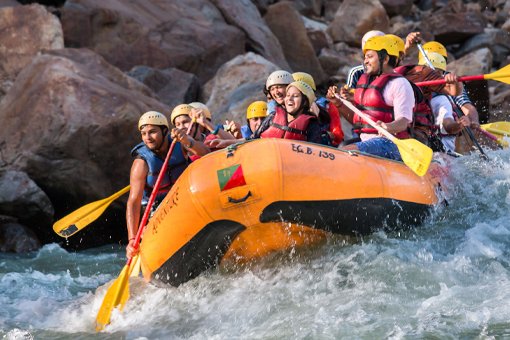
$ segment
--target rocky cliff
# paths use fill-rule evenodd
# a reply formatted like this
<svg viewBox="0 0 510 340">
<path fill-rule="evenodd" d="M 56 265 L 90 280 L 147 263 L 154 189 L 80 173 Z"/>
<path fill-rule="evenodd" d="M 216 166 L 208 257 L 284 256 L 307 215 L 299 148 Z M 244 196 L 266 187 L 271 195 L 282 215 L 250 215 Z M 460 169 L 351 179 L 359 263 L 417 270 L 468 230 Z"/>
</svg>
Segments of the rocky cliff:
<svg viewBox="0 0 510 340">
<path fill-rule="evenodd" d="M 110 0 L 24 1 L 0 0 L 0 172 L 0 251 L 30 251 L 47 242 L 62 242 L 50 229 L 54 221 L 86 203 L 105 197 L 125 186 L 129 182 L 130 150 L 139 140 L 136 125 L 139 115 L 148 110 L 158 110 L 168 115 L 175 105 L 198 100 L 208 104 L 215 122 L 231 119 L 242 120 L 249 102 L 265 99 L 261 90 L 268 74 L 275 70 L 304 71 L 312 74 L 323 90 L 330 84 L 344 82 L 349 68 L 361 63 L 360 40 L 365 31 L 375 29 L 405 37 L 409 32 L 420 31 L 426 40 L 437 40 L 446 45 L 449 53 L 449 69 L 461 75 L 489 73 L 510 63 L 510 3 L 503 0 L 471 1 L 413 0 L 298 0 L 294 1 L 244 0 L 130 1 Z M 80 248 L 125 241 L 124 201 L 120 198 L 97 222 L 63 244 L 68 247 Z M 483 120 L 508 120 L 510 87 L 491 80 L 470 85 Z M 409 62 L 416 60 L 417 52 L 413 51 L 406 57 Z"/>
</svg>

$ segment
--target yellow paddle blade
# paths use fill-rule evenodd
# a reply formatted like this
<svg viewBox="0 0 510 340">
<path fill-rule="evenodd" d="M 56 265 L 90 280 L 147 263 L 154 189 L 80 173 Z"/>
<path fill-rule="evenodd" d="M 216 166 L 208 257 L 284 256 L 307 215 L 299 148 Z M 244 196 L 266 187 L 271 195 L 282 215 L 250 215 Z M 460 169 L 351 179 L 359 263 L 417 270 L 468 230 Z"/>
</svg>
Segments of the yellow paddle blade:
<svg viewBox="0 0 510 340">
<path fill-rule="evenodd" d="M 115 307 L 119 306 L 119 310 L 123 310 L 122 309 L 129 298 L 129 275 L 131 271 L 130 268 L 132 266 L 125 265 L 119 276 L 109 288 L 107 291 L 97 315 L 96 320 L 96 331 L 100 331 L 104 329 L 106 325 L 110 323 L 110 317 L 112 312 Z"/>
<path fill-rule="evenodd" d="M 400 139 L 394 138 L 392 141 L 397 145 L 403 161 L 410 169 L 420 176 L 424 176 L 426 173 L 432 160 L 433 154 L 432 149 L 415 139 Z"/>
<path fill-rule="evenodd" d="M 497 143 L 503 147 L 505 147 L 503 148 L 509 147 L 509 143 L 507 139 L 504 138 L 510 136 L 510 122 L 502 121 L 499 122 L 495 122 L 481 125 L 482 129 L 491 133 L 497 137 Z"/>
<path fill-rule="evenodd" d="M 133 258 L 130 273 L 130 277 L 138 277 L 140 273 L 141 265 L 141 258 L 138 254 L 134 257 Z"/>
<path fill-rule="evenodd" d="M 98 218 L 112 202 L 130 190 L 129 184 L 128 186 L 107 198 L 90 203 L 76 210 L 54 223 L 53 229 L 60 237 L 67 237 L 71 236 Z"/>
<path fill-rule="evenodd" d="M 484 79 L 494 79 L 505 83 L 510 84 L 510 64 L 492 73 L 484 75 Z"/>
<path fill-rule="evenodd" d="M 500 135 L 510 135 L 510 122 L 502 121 L 498 121 L 500 122 L 496 122 L 480 125 L 483 129 L 488 131 L 494 133 Z"/>
</svg>

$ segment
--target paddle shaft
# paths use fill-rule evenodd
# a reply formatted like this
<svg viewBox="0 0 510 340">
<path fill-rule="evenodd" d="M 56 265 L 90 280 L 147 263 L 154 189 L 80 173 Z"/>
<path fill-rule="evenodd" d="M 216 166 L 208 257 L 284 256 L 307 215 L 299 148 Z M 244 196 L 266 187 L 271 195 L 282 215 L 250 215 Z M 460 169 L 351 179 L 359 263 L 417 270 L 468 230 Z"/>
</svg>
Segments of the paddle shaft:
<svg viewBox="0 0 510 340">
<path fill-rule="evenodd" d="M 420 82 L 414 83 L 418 86 L 428 86 L 444 84 L 447 82 L 443 79 L 436 79 L 438 80 L 433 80 Z M 484 75 L 474 75 L 470 76 L 463 76 L 458 78 L 458 81 L 462 82 L 480 80 L 485 80 Z"/>
<path fill-rule="evenodd" d="M 350 109 L 357 114 L 366 121 L 381 134 L 383 135 L 392 141 L 393 141 L 397 138 L 394 136 L 385 129 L 374 122 L 368 114 L 364 113 L 356 108 L 351 102 L 342 98 L 337 94 L 335 94 L 336 98 L 340 99 L 344 105 L 345 105 Z"/>
</svg>

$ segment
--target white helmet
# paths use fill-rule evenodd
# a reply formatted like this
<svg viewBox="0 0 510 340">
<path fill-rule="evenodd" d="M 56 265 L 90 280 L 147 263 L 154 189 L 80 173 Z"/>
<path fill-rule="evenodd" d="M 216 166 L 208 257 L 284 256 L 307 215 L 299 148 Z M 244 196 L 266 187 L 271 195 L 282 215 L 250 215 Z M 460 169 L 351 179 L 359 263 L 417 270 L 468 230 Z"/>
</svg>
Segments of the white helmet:
<svg viewBox="0 0 510 340">
<path fill-rule="evenodd" d="M 287 85 L 293 82 L 294 80 L 291 73 L 288 72 L 283 70 L 279 70 L 272 73 L 271 73 L 267 79 L 266 84 L 266 88 L 269 92 L 270 87 L 274 85 Z"/>
<path fill-rule="evenodd" d="M 368 40 L 373 37 L 378 36 L 384 36 L 385 34 L 384 32 L 377 30 L 372 30 L 367 32 L 366 32 L 362 38 L 361 45 L 362 51 L 364 48 L 364 46 L 367 41 Z"/>
</svg>

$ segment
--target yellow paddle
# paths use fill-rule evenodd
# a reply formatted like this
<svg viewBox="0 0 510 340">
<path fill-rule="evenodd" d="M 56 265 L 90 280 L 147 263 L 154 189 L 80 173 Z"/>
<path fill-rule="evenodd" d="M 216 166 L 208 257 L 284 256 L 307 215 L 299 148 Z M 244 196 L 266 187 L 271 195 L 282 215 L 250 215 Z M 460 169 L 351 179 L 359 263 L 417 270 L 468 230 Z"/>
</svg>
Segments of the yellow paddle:
<svg viewBox="0 0 510 340">
<path fill-rule="evenodd" d="M 127 262 L 119 276 L 108 289 L 106 293 L 96 318 L 96 331 L 101 331 L 110 321 L 111 314 L 114 308 L 118 306 L 119 310 L 122 310 L 129 297 L 129 278 L 133 270 L 138 270 L 136 265 L 131 266 L 135 257 L 137 256 L 128 258 Z M 171 155 L 176 144 L 177 139 L 173 139 L 150 196 L 138 229 L 134 242 L 134 247 L 138 250 L 141 237 L 146 226 L 151 209 L 157 195 L 158 190 L 166 172 Z M 189 134 L 194 123 L 190 123 L 186 134 Z"/>
<path fill-rule="evenodd" d="M 380 133 L 397 145 L 403 162 L 415 173 L 420 176 L 425 176 L 432 159 L 433 153 L 432 149 L 415 139 L 410 138 L 408 139 L 398 139 L 383 128 L 375 123 L 370 117 L 370 116 L 364 113 L 357 108 L 350 102 L 342 98 L 338 95 L 335 96 L 343 102 L 343 103 L 367 122 Z"/>
<path fill-rule="evenodd" d="M 500 122 L 495 122 L 482 125 L 482 128 L 490 132 L 492 132 L 499 135 L 506 136 L 510 136 L 510 122 L 502 121 L 498 121 Z"/>
<path fill-rule="evenodd" d="M 112 202 L 130 190 L 130 186 L 129 185 L 119 191 L 108 197 L 88 204 L 76 210 L 55 222 L 53 225 L 53 229 L 60 237 L 67 237 L 71 236 L 98 218 Z"/>
<path fill-rule="evenodd" d="M 510 64 L 492 73 L 488 74 L 476 75 L 459 77 L 457 81 L 466 82 L 464 81 L 488 80 L 496 80 L 510 85 Z M 442 79 L 426 81 L 416 83 L 417 86 L 427 86 L 444 84 L 446 80 Z"/>
</svg>

